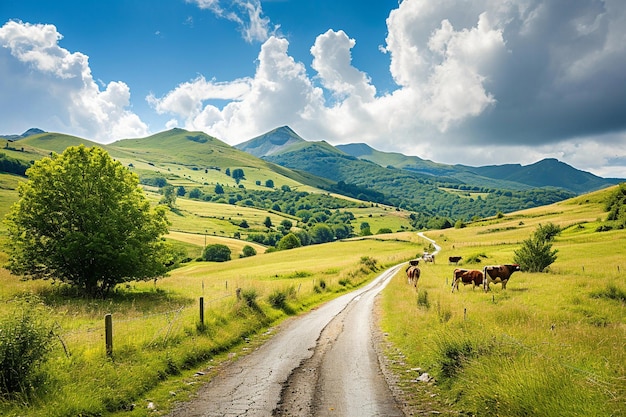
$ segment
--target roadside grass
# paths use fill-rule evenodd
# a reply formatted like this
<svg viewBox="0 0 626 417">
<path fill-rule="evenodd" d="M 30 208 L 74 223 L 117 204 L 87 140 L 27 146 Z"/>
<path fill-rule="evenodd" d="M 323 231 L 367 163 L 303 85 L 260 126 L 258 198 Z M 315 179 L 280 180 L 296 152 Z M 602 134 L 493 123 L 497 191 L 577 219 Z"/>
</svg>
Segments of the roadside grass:
<svg viewBox="0 0 626 417">
<path fill-rule="evenodd" d="M 208 380 L 218 364 L 244 354 L 271 334 L 273 327 L 291 315 L 299 314 L 370 280 L 385 267 L 405 261 L 415 252 L 416 236 L 406 233 L 407 240 L 365 240 L 318 245 L 254 256 L 221 263 L 191 262 L 156 282 L 140 282 L 121 287 L 107 300 L 88 300 L 76 298 L 71 289 L 46 281 L 23 281 L 0 269 L 0 315 L 10 311 L 15 299 L 39 305 L 53 325 L 54 351 L 43 369 L 49 377 L 32 396 L 20 402 L 0 398 L 0 416 L 48 416 L 107 415 L 134 416 L 163 415 L 175 402 L 187 399 L 202 382 Z M 107 358 L 104 340 L 104 314 L 113 314 L 113 356 Z M 204 326 L 199 321 L 199 297 L 204 299 Z M 371 268 L 373 258 L 379 268 Z M 147 408 L 151 402 L 157 411 Z"/>
<path fill-rule="evenodd" d="M 598 197 L 592 193 L 582 203 L 568 202 L 508 215 L 501 219 L 481 221 L 464 228 L 430 232 L 425 234 L 443 247 L 435 265 L 424 264 L 417 291 L 407 286 L 403 270 L 388 285 L 381 300 L 383 314 L 381 322 L 388 341 L 403 357 L 402 383 L 409 398 L 424 398 L 424 392 L 434 393 L 428 400 L 433 408 L 449 414 L 528 416 L 589 416 L 626 415 L 626 303 L 623 298 L 626 293 L 626 231 L 595 232 L 598 219 L 605 217 L 601 204 L 593 200 Z M 467 258 L 478 252 L 486 254 L 479 264 L 460 265 L 465 268 L 479 269 L 488 264 L 511 263 L 518 245 L 532 234 L 537 225 L 549 222 L 562 225 L 565 229 L 555 240 L 553 247 L 559 251 L 557 261 L 544 273 L 515 272 L 504 291 L 498 283 L 488 293 L 461 286 L 460 291 L 452 294 L 450 286 L 454 265 L 448 265 L 447 256 L 458 255 Z M 435 379 L 430 383 L 414 382 L 417 367 Z M 426 292 L 428 303 L 423 302 Z"/>
</svg>

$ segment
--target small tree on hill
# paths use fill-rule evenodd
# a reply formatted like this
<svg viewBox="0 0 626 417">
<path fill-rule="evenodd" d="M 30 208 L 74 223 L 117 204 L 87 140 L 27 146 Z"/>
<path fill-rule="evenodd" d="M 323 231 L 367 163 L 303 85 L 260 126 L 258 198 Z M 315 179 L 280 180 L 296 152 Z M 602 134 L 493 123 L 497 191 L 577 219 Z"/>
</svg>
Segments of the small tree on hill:
<svg viewBox="0 0 626 417">
<path fill-rule="evenodd" d="M 278 242 L 277 247 L 278 250 L 286 250 L 296 248 L 302 246 L 302 245 L 299 238 L 293 233 L 289 233 L 286 235 Z"/>
<path fill-rule="evenodd" d="M 514 251 L 514 261 L 520 265 L 521 270 L 529 272 L 542 272 L 549 266 L 556 261 L 558 250 L 552 248 L 552 242 L 555 236 L 560 232 L 560 228 L 551 223 L 546 226 L 539 226 L 533 235 L 528 239 L 522 242 L 522 246 L 518 250 Z"/>
<path fill-rule="evenodd" d="M 249 245 L 245 245 L 242 250 L 242 254 L 241 257 L 247 257 L 254 256 L 258 253 L 257 252 L 253 247 Z"/>
<path fill-rule="evenodd" d="M 13 205 L 6 219 L 9 235 L 8 249 L 9 255 L 8 267 L 12 272 L 32 278 L 54 278 L 80 288 L 89 296 L 104 296 L 118 284 L 130 281 L 152 279 L 165 274 L 167 251 L 161 236 L 167 232 L 168 223 L 164 207 L 152 208 L 141 190 L 138 177 L 120 163 L 115 161 L 101 148 L 81 146 L 68 148 L 60 155 L 56 154 L 36 162 L 27 172 L 29 180 L 18 186 L 19 201 Z"/>
<path fill-rule="evenodd" d="M 203 258 L 205 261 L 222 262 L 229 261 L 231 258 L 231 251 L 229 247 L 225 245 L 221 244 L 214 244 L 212 245 L 208 245 L 204 250 L 203 254 Z"/>
</svg>

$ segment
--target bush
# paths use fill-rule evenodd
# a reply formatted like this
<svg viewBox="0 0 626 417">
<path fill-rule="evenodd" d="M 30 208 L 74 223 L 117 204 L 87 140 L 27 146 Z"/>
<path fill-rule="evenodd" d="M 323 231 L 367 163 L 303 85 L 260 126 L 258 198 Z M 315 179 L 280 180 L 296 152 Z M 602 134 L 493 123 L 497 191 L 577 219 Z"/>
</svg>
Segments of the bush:
<svg viewBox="0 0 626 417">
<path fill-rule="evenodd" d="M 246 257 L 255 256 L 257 253 L 255 249 L 251 246 L 249 245 L 245 245 L 242 250 L 242 257 Z"/>
<path fill-rule="evenodd" d="M 518 250 L 514 251 L 514 262 L 520 265 L 521 270 L 529 272 L 542 272 L 556 260 L 557 249 L 552 250 L 552 241 L 557 234 L 560 233 L 560 227 L 548 224 L 550 225 L 544 227 L 539 225 L 533 236 L 522 242 L 522 246 Z"/>
<path fill-rule="evenodd" d="M 42 321 L 38 319 L 29 307 L 25 306 L 7 317 L 3 318 L 0 324 L 0 395 L 4 396 L 8 394 L 21 393 L 27 394 L 33 390 L 35 383 L 41 375 L 40 366 L 45 361 L 50 350 L 52 333 Z"/>
<path fill-rule="evenodd" d="M 203 253 L 203 258 L 205 261 L 222 262 L 227 261 L 231 259 L 231 250 L 226 245 L 218 244 L 214 244 L 212 245 L 208 245 L 205 249 Z"/>
</svg>

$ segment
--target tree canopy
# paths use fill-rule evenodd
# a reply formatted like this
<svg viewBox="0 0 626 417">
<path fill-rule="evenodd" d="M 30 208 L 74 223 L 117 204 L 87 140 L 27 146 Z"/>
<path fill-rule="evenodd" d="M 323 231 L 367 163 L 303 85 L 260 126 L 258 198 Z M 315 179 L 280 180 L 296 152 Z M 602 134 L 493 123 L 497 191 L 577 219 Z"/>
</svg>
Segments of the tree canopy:
<svg viewBox="0 0 626 417">
<path fill-rule="evenodd" d="M 166 248 L 161 236 L 167 232 L 168 223 L 164 207 L 152 208 L 139 185 L 138 177 L 109 156 L 102 148 L 88 148 L 83 145 L 68 148 L 61 154 L 54 154 L 37 162 L 26 172 L 29 181 L 19 184 L 19 198 L 5 219 L 9 234 L 9 268 L 12 272 L 32 278 L 53 278 L 80 288 L 89 296 L 104 296 L 118 284 L 123 282 L 152 279 L 165 274 Z"/>
<path fill-rule="evenodd" d="M 203 252 L 203 258 L 205 261 L 222 262 L 231 260 L 231 251 L 229 247 L 225 245 L 221 244 L 213 244 L 206 247 Z"/>
</svg>

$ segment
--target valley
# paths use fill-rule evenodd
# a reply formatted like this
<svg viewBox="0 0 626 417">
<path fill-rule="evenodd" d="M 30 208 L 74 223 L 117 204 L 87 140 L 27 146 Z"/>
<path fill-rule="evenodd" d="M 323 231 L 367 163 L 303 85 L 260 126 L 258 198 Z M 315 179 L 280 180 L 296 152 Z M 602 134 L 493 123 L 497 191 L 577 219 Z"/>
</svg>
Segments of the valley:
<svg viewBox="0 0 626 417">
<path fill-rule="evenodd" d="M 408 286 L 401 266 L 373 303 L 381 334 L 380 346 L 397 381 L 398 402 L 425 415 L 435 411 L 451 415 L 624 415 L 626 399 L 626 327 L 624 269 L 626 234 L 610 216 L 606 206 L 617 186 L 580 194 L 551 188 L 514 190 L 461 189 L 462 182 L 414 175 L 388 168 L 389 186 L 421 200 L 419 207 L 364 182 L 317 176 L 300 168 L 292 169 L 243 153 L 202 134 L 177 129 L 142 140 L 125 140 L 104 146 L 109 154 L 138 175 L 151 205 L 164 204 L 170 224 L 166 240 L 177 256 L 166 277 L 119 286 L 109 299 L 82 299 L 56 280 L 23 280 L 0 268 L 0 312 L 4 318 L 29 311 L 51 328 L 51 358 L 44 364 L 39 385 L 29 397 L 0 399 L 0 415 L 63 416 L 86 415 L 131 416 L 164 415 L 193 397 L 225 368 L 275 338 L 278 327 L 355 291 L 361 291 L 382 272 L 432 250 L 431 242 L 417 235 L 420 231 L 442 248 L 434 264 L 423 264 L 417 288 Z M 553 241 L 559 257 L 545 273 L 516 272 L 505 291 L 498 284 L 488 293 L 465 286 L 453 294 L 450 285 L 454 266 L 445 261 L 451 256 L 461 256 L 462 268 L 481 269 L 485 265 L 511 263 L 515 252 L 539 225 L 556 224 L 563 230 Z M 28 163 L 77 144 L 95 145 L 83 139 L 43 132 L 13 142 L 7 156 Z M 18 198 L 17 185 L 25 177 L 1 172 L 0 213 L 3 217 Z M 217 243 L 230 247 L 232 261 L 208 262 L 199 259 L 205 247 Z M 104 341 L 104 315 L 113 315 L 114 341 L 112 357 L 107 357 Z M 377 169 L 337 164 L 351 179 L 372 178 Z M 297 236 L 301 245 L 279 251 L 280 240 L 291 233 Z M 253 256 L 241 257 L 247 244 L 256 250 Z M 488 196 L 495 196 L 515 206 L 500 206 Z M 205 307 L 203 321 L 197 315 L 201 296 Z M 356 161 L 355 156 L 340 156 L 333 161 Z M 6 244 L 7 231 L 1 226 L 0 243 Z M 317 234 L 323 223 L 333 235 Z M 468 386 L 489 387 L 475 394 Z M 480 207 L 489 207 L 491 215 L 481 214 Z M 0 259 L 4 265 L 8 255 L 2 249 Z M 243 178 L 232 174 L 242 169 Z"/>
</svg>

